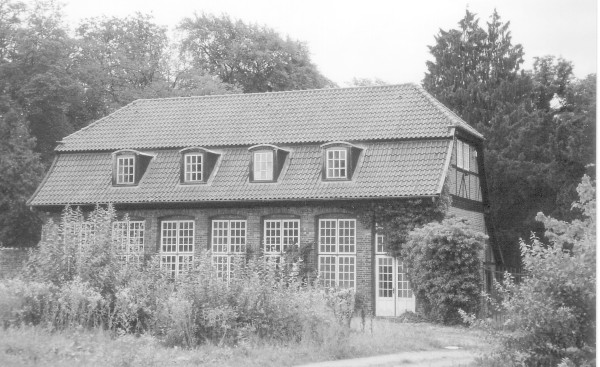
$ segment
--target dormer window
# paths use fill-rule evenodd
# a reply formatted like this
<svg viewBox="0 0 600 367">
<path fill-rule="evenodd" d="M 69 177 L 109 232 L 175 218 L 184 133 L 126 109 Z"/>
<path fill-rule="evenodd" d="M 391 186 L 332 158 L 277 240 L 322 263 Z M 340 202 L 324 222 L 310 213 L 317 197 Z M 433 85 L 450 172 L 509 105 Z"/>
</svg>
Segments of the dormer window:
<svg viewBox="0 0 600 367">
<path fill-rule="evenodd" d="M 273 181 L 273 161 L 274 151 L 270 151 L 257 151 L 253 152 L 253 163 L 254 181 Z"/>
<path fill-rule="evenodd" d="M 135 150 L 126 149 L 113 152 L 113 169 L 112 180 L 113 186 L 133 186 L 137 185 L 143 176 L 151 160 L 154 156 L 150 154 L 144 153 Z"/>
<path fill-rule="evenodd" d="M 267 144 L 262 144 L 248 148 L 251 154 L 250 171 L 250 182 L 276 182 L 278 179 L 289 152 L 273 145 Z"/>
<path fill-rule="evenodd" d="M 323 180 L 340 181 L 351 180 L 357 165 L 362 149 L 350 143 L 344 142 L 333 142 L 322 145 L 323 151 L 323 163 L 322 176 Z"/>
<path fill-rule="evenodd" d="M 195 152 L 191 153 L 184 154 L 185 165 L 184 170 L 184 181 L 190 183 L 199 182 L 203 182 L 203 153 Z"/>
<path fill-rule="evenodd" d="M 346 148 L 331 148 L 326 150 L 327 154 L 326 171 L 326 178 L 331 179 L 347 179 L 347 156 L 348 156 Z"/>
<path fill-rule="evenodd" d="M 135 182 L 135 155 L 125 155 L 117 157 L 117 177 L 116 184 L 130 185 L 129 184 L 133 185 Z"/>
<path fill-rule="evenodd" d="M 180 184 L 202 184 L 207 182 L 210 177 L 218 159 L 219 154 L 204 148 L 198 147 L 191 147 L 180 150 Z"/>
</svg>

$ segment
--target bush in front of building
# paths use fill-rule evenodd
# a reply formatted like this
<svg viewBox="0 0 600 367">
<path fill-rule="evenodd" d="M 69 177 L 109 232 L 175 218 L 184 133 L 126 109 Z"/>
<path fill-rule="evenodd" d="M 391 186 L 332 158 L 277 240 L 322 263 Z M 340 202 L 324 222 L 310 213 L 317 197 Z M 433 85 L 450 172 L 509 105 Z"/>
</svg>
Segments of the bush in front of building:
<svg viewBox="0 0 600 367">
<path fill-rule="evenodd" d="M 466 220 L 450 217 L 440 222 L 432 222 L 409 233 L 408 240 L 402 249 L 402 257 L 408 270 L 408 275 L 418 302 L 429 320 L 446 324 L 455 324 L 463 321 L 459 313 L 460 308 L 470 313 L 478 313 L 481 301 L 482 277 L 481 270 L 484 245 L 488 236 L 472 228 Z"/>
<path fill-rule="evenodd" d="M 520 246 L 526 276 L 518 283 L 508 274 L 502 282 L 495 284 L 500 300 L 495 305 L 500 313 L 504 315 L 505 321 L 500 327 L 491 320 L 478 320 L 472 315 L 465 315 L 465 320 L 485 330 L 499 346 L 488 358 L 505 366 L 535 366 L 586 367 L 595 365 L 596 335 L 596 213 L 596 198 L 594 181 L 585 175 L 577 190 L 581 199 L 572 206 L 580 211 L 582 217 L 569 223 L 552 218 L 539 213 L 537 219 L 543 223 L 550 243 L 544 243 L 533 235 L 530 241 L 521 241 Z"/>
<path fill-rule="evenodd" d="M 300 256 L 284 256 L 277 259 L 260 256 L 241 256 L 225 269 L 216 269 L 210 252 L 205 251 L 195 254 L 194 261 L 179 272 L 162 268 L 157 254 L 141 261 L 131 261 L 115 250 L 115 244 L 111 232 L 117 215 L 111 205 L 104 208 L 98 207 L 86 217 L 78 210 L 66 208 L 59 224 L 50 223 L 46 226 L 44 239 L 33 252 L 23 273 L 14 279 L 0 281 L 0 316 L 4 326 L 39 325 L 56 331 L 74 328 L 102 328 L 118 333 L 145 333 L 157 337 L 168 345 L 192 347 L 204 343 L 233 345 L 255 339 L 283 342 L 313 342 L 320 344 L 328 340 L 347 336 L 347 320 L 355 306 L 353 302 L 340 309 L 337 301 L 354 301 L 354 291 L 324 288 L 309 279 Z"/>
</svg>

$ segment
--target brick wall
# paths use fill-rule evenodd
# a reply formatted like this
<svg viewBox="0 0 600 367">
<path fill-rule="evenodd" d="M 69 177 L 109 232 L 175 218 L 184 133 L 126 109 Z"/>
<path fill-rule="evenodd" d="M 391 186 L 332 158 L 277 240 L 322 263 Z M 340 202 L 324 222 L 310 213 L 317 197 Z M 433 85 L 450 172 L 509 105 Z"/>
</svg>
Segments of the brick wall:
<svg viewBox="0 0 600 367">
<path fill-rule="evenodd" d="M 193 219 L 195 224 L 195 252 L 210 248 L 211 224 L 212 219 L 245 219 L 247 223 L 247 244 L 257 249 L 262 244 L 263 230 L 263 220 L 271 218 L 294 218 L 300 220 L 300 243 L 311 245 L 313 249 L 311 259 L 312 265 L 316 268 L 318 252 L 317 246 L 318 238 L 318 218 L 330 218 L 334 217 L 347 218 L 357 218 L 353 213 L 331 205 L 326 206 L 304 205 L 266 205 L 262 206 L 248 206 L 225 208 L 159 209 L 138 209 L 126 211 L 132 219 L 145 220 L 145 253 L 157 253 L 160 249 L 160 220 L 179 219 Z M 356 238 L 356 279 L 357 291 L 372 299 L 373 295 L 373 280 L 374 276 L 372 263 L 373 259 L 372 231 L 357 219 Z"/>
<path fill-rule="evenodd" d="M 247 221 L 247 244 L 257 249 L 262 244 L 263 230 L 263 220 L 271 218 L 294 218 L 300 220 L 300 238 L 301 244 L 307 244 L 312 246 L 311 264 L 316 268 L 317 261 L 318 223 L 319 218 L 335 217 L 346 218 L 356 218 L 355 214 L 332 204 L 315 205 L 311 204 L 275 204 L 271 205 L 250 205 L 235 207 L 205 208 L 157 209 L 135 209 L 119 211 L 120 215 L 127 213 L 132 220 L 145 220 L 145 232 L 144 239 L 146 254 L 154 254 L 160 252 L 160 224 L 161 220 L 184 219 L 194 220 L 195 236 L 195 252 L 210 248 L 211 240 L 211 220 L 216 219 L 243 219 Z M 356 264 L 356 277 L 357 291 L 364 294 L 367 298 L 372 300 L 371 308 L 374 306 L 374 284 L 375 278 L 373 262 L 373 244 L 372 231 L 357 219 L 356 245 L 357 249 Z M 469 219 L 478 230 L 485 232 L 485 225 L 483 213 L 458 207 L 460 198 L 454 201 L 458 202 L 450 208 L 450 214 Z M 59 220 L 58 214 L 52 219 Z"/>
<path fill-rule="evenodd" d="M 454 214 L 456 217 L 468 219 L 472 226 L 479 231 L 487 234 L 487 227 L 486 229 L 484 214 L 479 211 L 465 209 L 457 207 L 453 205 L 449 210 L 449 214 Z M 490 243 L 487 240 L 484 250 L 481 254 L 481 260 L 485 263 L 489 264 L 494 263 L 494 258 Z M 481 272 L 483 280 L 484 290 L 489 291 L 492 285 L 491 280 L 493 275 L 488 271 L 484 271 L 485 265 Z"/>
<path fill-rule="evenodd" d="M 18 274 L 23 267 L 28 258 L 29 250 L 20 248 L 0 248 L 0 278 L 4 278 L 11 277 Z"/>
<path fill-rule="evenodd" d="M 457 206 L 452 206 L 449 211 L 449 214 L 455 215 L 456 217 L 468 219 L 472 226 L 482 233 L 488 233 L 485 225 L 484 214 L 480 212 L 468 210 L 456 207 Z"/>
</svg>

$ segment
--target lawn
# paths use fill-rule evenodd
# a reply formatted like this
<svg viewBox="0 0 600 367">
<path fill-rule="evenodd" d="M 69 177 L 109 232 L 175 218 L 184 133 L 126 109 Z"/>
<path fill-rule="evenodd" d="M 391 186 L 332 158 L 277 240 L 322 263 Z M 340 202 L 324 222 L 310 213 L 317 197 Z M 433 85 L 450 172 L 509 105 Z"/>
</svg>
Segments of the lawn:
<svg viewBox="0 0 600 367">
<path fill-rule="evenodd" d="M 489 349 L 479 332 L 461 327 L 446 327 L 422 323 L 401 323 L 378 319 L 367 323 L 365 331 L 361 331 L 358 321 L 354 320 L 351 331 L 345 339 L 328 340 L 321 343 L 308 343 L 285 345 L 269 344 L 253 341 L 234 347 L 221 347 L 206 345 L 190 350 L 165 347 L 154 338 L 145 336 L 135 337 L 130 335 L 114 337 L 103 331 L 88 331 L 78 330 L 56 333 L 50 333 L 39 328 L 6 329 L 0 335 L 0 366 L 197 366 L 242 366 L 247 367 L 290 366 L 305 363 L 413 351 L 437 350 L 446 346 L 456 346 L 477 352 Z"/>
</svg>

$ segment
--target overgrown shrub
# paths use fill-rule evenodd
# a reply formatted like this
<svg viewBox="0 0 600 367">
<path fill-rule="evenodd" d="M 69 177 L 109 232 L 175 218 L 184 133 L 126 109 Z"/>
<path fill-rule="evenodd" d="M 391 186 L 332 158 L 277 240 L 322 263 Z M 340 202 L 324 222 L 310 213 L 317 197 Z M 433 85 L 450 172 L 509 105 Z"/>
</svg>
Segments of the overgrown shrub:
<svg viewBox="0 0 600 367">
<path fill-rule="evenodd" d="M 473 316 L 467 317 L 472 323 L 484 328 L 494 338 L 500 342 L 500 347 L 492 357 L 507 366 L 595 366 L 596 327 L 595 323 L 596 289 L 596 204 L 594 183 L 585 175 L 578 189 L 580 200 L 572 205 L 582 212 L 583 219 L 568 223 L 549 218 L 540 213 L 537 218 L 544 223 L 551 244 L 545 244 L 533 235 L 529 244 L 524 241 L 520 243 L 524 267 L 527 275 L 520 284 L 515 283 L 513 278 L 507 275 L 504 281 L 495 285 L 501 299 L 497 304 L 498 311 L 505 315 L 507 321 L 499 328 L 488 320 L 476 320 Z"/>
<path fill-rule="evenodd" d="M 333 321 L 331 313 L 327 310 L 322 292 L 319 288 L 309 284 L 303 284 L 294 268 L 300 268 L 300 264 L 278 264 L 260 257 L 253 258 L 235 265 L 233 275 L 229 281 L 219 278 L 214 270 L 209 253 L 205 252 L 197 256 L 193 270 L 178 279 L 175 295 L 176 299 L 189 301 L 191 306 L 190 314 L 186 316 L 194 325 L 190 328 L 186 325 L 195 340 L 221 343 L 235 343 L 246 338 L 251 334 L 259 338 L 283 341 L 300 341 L 304 336 L 314 334 L 315 326 Z M 175 334 L 185 335 L 186 331 L 182 329 Z M 173 326 L 177 324 L 178 320 L 172 319 Z M 184 301 L 178 301 L 180 306 Z"/>
<path fill-rule="evenodd" d="M 408 270 L 408 274 L 412 284 L 413 290 L 418 300 L 422 305 L 426 316 L 433 321 L 449 324 L 457 323 L 462 321 L 458 310 L 462 309 L 472 313 L 477 313 L 480 307 L 482 283 L 481 267 L 482 261 L 482 253 L 487 236 L 473 229 L 466 220 L 451 217 L 440 222 L 432 222 L 409 233 L 408 240 L 402 250 L 402 257 Z"/>
<path fill-rule="evenodd" d="M 112 242 L 112 224 L 117 218 L 111 205 L 104 208 L 99 206 L 86 217 L 79 209 L 66 208 L 59 224 L 49 222 L 45 229 L 44 239 L 32 255 L 26 269 L 20 278 L 0 282 L 0 297 L 1 315 L 5 325 L 42 325 L 52 330 L 76 327 L 100 327 L 120 333 L 147 333 L 155 336 L 167 344 L 191 347 L 200 343 L 235 344 L 257 338 L 287 342 L 308 341 L 322 343 L 334 333 L 341 338 L 348 333 L 339 323 L 347 325 L 354 309 L 354 291 L 336 289 L 326 290 L 311 280 L 311 269 L 303 264 L 303 259 L 311 251 L 309 247 L 285 254 L 278 262 L 250 253 L 237 259 L 229 276 L 220 277 L 213 265 L 211 254 L 207 251 L 196 254 L 193 265 L 174 279 L 160 267 L 159 256 L 150 257 L 142 266 L 129 266 L 120 262 Z"/>
</svg>

